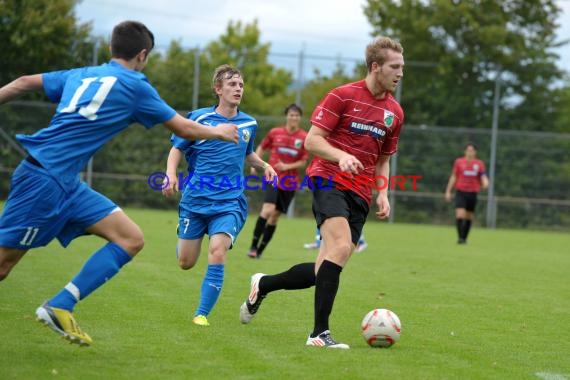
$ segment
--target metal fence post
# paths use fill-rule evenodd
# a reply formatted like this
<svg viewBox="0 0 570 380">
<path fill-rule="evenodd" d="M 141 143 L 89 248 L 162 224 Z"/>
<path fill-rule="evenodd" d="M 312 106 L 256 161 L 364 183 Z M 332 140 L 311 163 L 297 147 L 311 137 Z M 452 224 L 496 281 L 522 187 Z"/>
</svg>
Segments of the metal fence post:
<svg viewBox="0 0 570 380">
<path fill-rule="evenodd" d="M 500 82 L 501 70 L 499 70 L 495 80 L 494 99 L 492 121 L 491 140 L 491 144 L 489 168 L 489 175 L 488 198 L 486 214 L 486 222 L 487 228 L 492 228 L 493 230 L 496 226 L 496 211 L 494 211 L 495 206 L 494 191 L 495 179 L 496 159 L 498 128 L 498 123 L 500 108 Z"/>
<path fill-rule="evenodd" d="M 396 152 L 390 159 L 390 176 L 391 177 L 387 179 L 387 183 L 389 194 L 390 214 L 388 219 L 389 223 L 394 223 L 395 219 L 396 201 L 396 188 L 390 189 L 390 179 L 397 173 L 398 155 Z M 402 78 L 396 90 L 395 97 L 398 103 L 400 103 L 401 99 L 403 80 Z"/>
</svg>

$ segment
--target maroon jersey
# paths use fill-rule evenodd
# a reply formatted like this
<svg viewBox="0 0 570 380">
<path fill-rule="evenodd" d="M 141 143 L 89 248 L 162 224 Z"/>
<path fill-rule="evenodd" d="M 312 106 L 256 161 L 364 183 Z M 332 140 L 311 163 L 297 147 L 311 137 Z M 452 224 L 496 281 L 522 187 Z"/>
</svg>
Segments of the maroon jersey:
<svg viewBox="0 0 570 380">
<path fill-rule="evenodd" d="M 376 99 L 367 88 L 364 79 L 335 88 L 329 92 L 315 109 L 311 118 L 311 124 L 329 132 L 327 140 L 331 145 L 356 157 L 363 164 L 364 169 L 359 172 L 358 176 L 365 176 L 371 179 L 374 177 L 376 164 L 380 155 L 393 155 L 397 150 L 398 141 L 404 118 L 404 114 L 401 107 L 391 94 L 387 93 L 383 99 Z M 307 175 L 334 179 L 340 172 L 338 163 L 325 160 L 316 155 L 307 169 Z M 370 204 L 372 196 L 372 182 L 357 187 L 353 190 Z"/>
<path fill-rule="evenodd" d="M 273 166 L 278 176 L 278 187 L 283 190 L 292 190 L 292 188 L 298 188 L 299 181 L 298 174 L 298 169 L 292 169 L 283 171 L 279 171 L 275 166 L 279 161 L 288 164 L 301 160 L 307 160 L 308 154 L 304 147 L 304 143 L 307 133 L 305 130 L 299 129 L 291 134 L 285 126 L 272 128 L 262 141 L 261 146 L 263 150 L 270 150 L 269 164 Z"/>
<path fill-rule="evenodd" d="M 464 157 L 460 157 L 455 160 L 453 168 L 453 172 L 456 177 L 455 189 L 466 192 L 479 192 L 481 184 L 480 178 L 485 174 L 485 164 L 479 159 L 468 160 Z"/>
</svg>

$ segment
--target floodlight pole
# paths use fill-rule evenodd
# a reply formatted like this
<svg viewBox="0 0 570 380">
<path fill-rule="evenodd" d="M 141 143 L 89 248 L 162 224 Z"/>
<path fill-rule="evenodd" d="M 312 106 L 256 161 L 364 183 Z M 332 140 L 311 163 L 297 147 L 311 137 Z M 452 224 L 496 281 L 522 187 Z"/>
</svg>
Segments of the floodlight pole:
<svg viewBox="0 0 570 380">
<path fill-rule="evenodd" d="M 500 108 L 500 86 L 501 82 L 500 77 L 502 72 L 499 68 L 495 81 L 493 109 L 492 123 L 490 156 L 489 169 L 489 180 L 487 200 L 486 219 L 486 224 L 487 228 L 496 228 L 496 204 L 494 194 L 496 159 L 497 148 L 498 128 L 498 123 Z"/>
</svg>

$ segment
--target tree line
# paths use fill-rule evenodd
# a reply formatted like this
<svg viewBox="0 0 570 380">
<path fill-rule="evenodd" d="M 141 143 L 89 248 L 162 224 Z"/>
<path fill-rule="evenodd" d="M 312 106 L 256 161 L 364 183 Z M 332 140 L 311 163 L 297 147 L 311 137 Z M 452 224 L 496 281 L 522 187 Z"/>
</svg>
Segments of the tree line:
<svg viewBox="0 0 570 380">
<path fill-rule="evenodd" d="M 406 114 L 405 124 L 412 126 L 460 127 L 484 130 L 491 128 L 495 81 L 501 80 L 500 130 L 528 132 L 570 132 L 570 74 L 558 68 L 554 48 L 569 41 L 556 41 L 560 9 L 553 0 L 508 1 L 504 0 L 467 1 L 455 0 L 368 0 L 363 10 L 375 35 L 388 35 L 402 41 L 406 63 L 401 102 Z M 199 50 L 184 47 L 175 39 L 165 50 L 152 53 L 145 73 L 164 99 L 177 110 L 190 110 L 194 88 L 198 79 L 198 107 L 211 106 L 215 100 L 211 90 L 211 76 L 215 67 L 226 62 L 240 68 L 247 83 L 242 108 L 262 121 L 258 142 L 270 127 L 282 121 L 282 109 L 296 98 L 294 73 L 269 63 L 271 44 L 261 42 L 262 33 L 256 21 L 231 20 L 223 34 Z M 33 1 L 5 0 L 0 8 L 0 86 L 21 75 L 105 62 L 110 59 L 107 38 L 93 34 L 91 23 L 79 23 L 74 14 L 75 0 L 39 0 Z M 520 138 L 504 137 L 503 142 L 516 141 L 516 149 L 499 150 L 497 174 L 501 176 L 496 189 L 498 195 L 525 196 L 566 199 L 563 192 L 554 193 L 549 190 L 566 189 L 570 182 L 568 164 L 569 140 L 553 141 L 541 140 L 544 150 L 557 153 L 538 162 L 531 153 L 537 142 L 525 135 Z M 160 127 L 147 132 L 132 128 L 104 148 L 96 157 L 94 170 L 98 172 L 127 173 L 149 173 L 163 169 L 169 147 L 168 134 Z M 465 141 L 445 134 L 429 134 L 430 145 L 423 144 L 428 134 L 407 132 L 405 127 L 401 141 L 400 170 L 407 173 L 436 173 L 422 180 L 420 191 L 441 192 L 453 159 L 460 154 Z M 349 73 L 340 63 L 331 74 L 324 75 L 316 69 L 303 85 L 301 101 L 306 117 L 327 91 L 340 84 L 363 78 L 366 69 L 363 62 Z M 0 126 L 10 134 L 33 131 L 48 124 L 53 108 L 0 107 Z M 170 207 L 174 205 L 136 186 L 136 182 L 109 180 L 99 182 L 103 192 L 120 202 L 155 207 Z M 20 158 L 5 140 L 0 139 L 0 159 L 3 167 L 14 167 Z M 411 206 L 408 215 L 413 221 L 431 218 L 430 213 Z M 482 158 L 488 151 L 488 140 L 480 139 Z M 194 77 L 196 55 L 200 56 L 200 76 Z M 1 191 L 4 195 L 8 186 L 7 176 L 2 174 Z M 27 100 L 46 100 L 40 95 L 30 95 Z M 512 215 L 513 223 L 521 217 L 521 210 Z M 535 175 L 528 175 L 529 167 Z"/>
<path fill-rule="evenodd" d="M 559 132 L 570 132 L 570 74 L 561 70 L 556 64 L 558 58 L 553 49 L 569 42 L 555 40 L 561 11 L 554 0 L 508 1 L 504 0 L 467 1 L 457 0 L 368 0 L 363 11 L 373 29 L 372 35 L 388 35 L 401 41 L 405 49 L 406 67 L 401 102 L 406 112 L 406 122 L 415 125 L 459 126 L 474 128 L 490 128 L 495 79 L 501 79 L 501 114 L 499 122 L 502 129 Z M 78 0 L 39 0 L 33 1 L 5 0 L 0 10 L 0 47 L 3 51 L 0 66 L 0 84 L 4 84 L 20 75 L 104 62 L 109 60 L 108 40 L 93 34 L 91 23 L 79 23 L 73 12 Z M 271 44 L 260 42 L 262 33 L 256 20 L 248 22 L 231 20 L 224 33 L 199 51 L 200 66 L 198 103 L 200 107 L 210 105 L 215 100 L 211 94 L 211 76 L 214 68 L 225 62 L 241 68 L 246 80 L 247 91 L 241 106 L 253 115 L 280 115 L 285 105 L 295 100 L 294 77 L 292 72 L 269 63 Z M 167 102 L 177 109 L 188 110 L 191 106 L 196 48 L 184 48 L 174 39 L 166 51 L 153 54 L 145 73 Z M 341 83 L 362 78 L 366 69 L 363 63 L 348 73 L 340 63 L 333 73 L 325 76 L 316 69 L 302 89 L 302 104 L 308 114 L 329 89 Z"/>
</svg>

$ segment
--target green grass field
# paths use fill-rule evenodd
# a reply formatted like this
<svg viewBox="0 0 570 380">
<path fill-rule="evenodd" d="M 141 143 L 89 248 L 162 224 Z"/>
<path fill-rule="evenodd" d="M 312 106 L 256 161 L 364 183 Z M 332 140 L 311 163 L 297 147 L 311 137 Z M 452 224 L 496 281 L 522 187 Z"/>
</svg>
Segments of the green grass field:
<svg viewBox="0 0 570 380">
<path fill-rule="evenodd" d="M 176 211 L 128 210 L 145 231 L 146 245 L 142 253 L 110 282 L 79 304 L 74 313 L 79 323 L 95 340 L 88 349 L 69 344 L 34 320 L 35 308 L 65 285 L 102 241 L 93 237 L 78 238 L 67 250 L 56 244 L 29 252 L 0 287 L 0 379 L 356 379 L 386 378 L 409 379 L 570 379 L 570 234 L 521 231 L 490 230 L 474 227 L 467 246 L 456 246 L 454 228 L 419 225 L 405 225 L 370 222 L 365 228 L 369 249 L 352 257 L 341 277 L 341 284 L 331 319 L 331 328 L 336 339 L 351 345 L 351 350 L 328 350 L 304 346 L 306 338 L 312 327 L 313 289 L 291 292 L 280 291 L 269 295 L 251 325 L 239 324 L 239 307 L 249 292 L 249 276 L 255 272 L 276 273 L 302 261 L 312 261 L 316 254 L 300 248 L 315 235 L 312 219 L 281 220 L 274 238 L 261 261 L 245 257 L 256 216 L 251 216 L 228 260 L 224 288 L 206 329 L 191 324 L 206 263 L 205 254 L 191 271 L 179 270 L 174 255 Z M 369 349 L 359 331 L 361 319 L 371 308 L 386 307 L 398 313 L 404 327 L 400 341 L 390 349 Z"/>
</svg>

